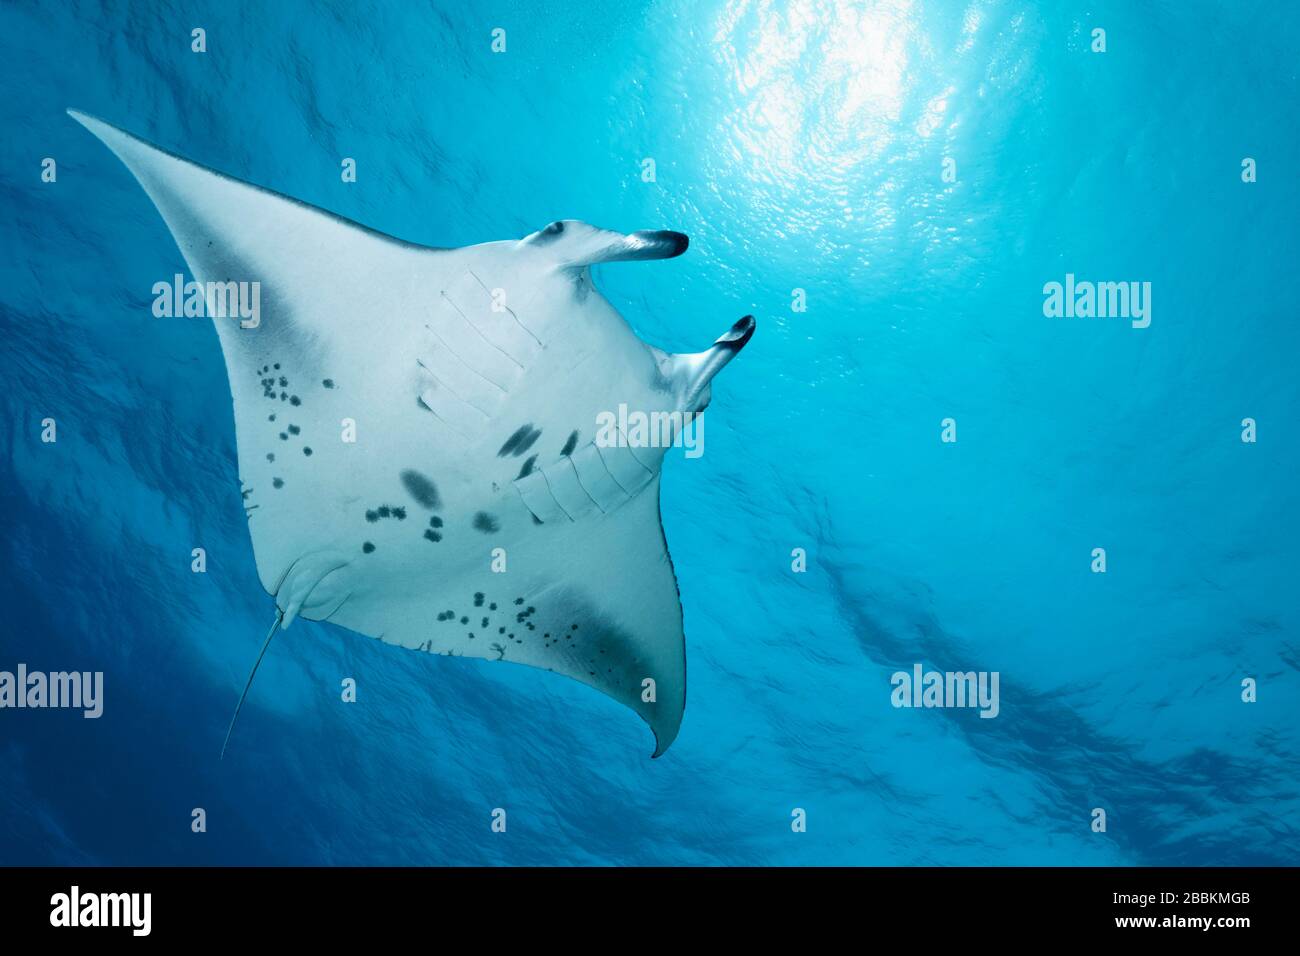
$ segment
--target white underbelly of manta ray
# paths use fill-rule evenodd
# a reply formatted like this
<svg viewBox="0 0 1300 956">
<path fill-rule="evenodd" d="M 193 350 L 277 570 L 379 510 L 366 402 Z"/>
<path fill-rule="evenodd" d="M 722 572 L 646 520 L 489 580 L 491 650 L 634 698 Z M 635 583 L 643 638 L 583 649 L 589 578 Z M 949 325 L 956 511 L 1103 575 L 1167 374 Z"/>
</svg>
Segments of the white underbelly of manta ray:
<svg viewBox="0 0 1300 956">
<path fill-rule="evenodd" d="M 265 642 L 297 617 L 327 621 L 413 650 L 526 664 L 578 679 L 632 708 L 651 726 L 661 755 L 677 736 L 685 704 L 685 649 L 677 587 L 659 517 L 659 479 L 667 434 L 648 442 L 601 434 L 596 422 L 623 407 L 674 425 L 708 405 L 711 378 L 749 341 L 755 322 L 747 315 L 701 354 L 669 355 L 643 343 L 591 283 L 592 263 L 674 257 L 686 250 L 686 236 L 671 232 L 616 233 L 573 221 L 557 222 L 523 239 L 448 250 L 413 245 L 181 159 L 90 116 L 68 111 L 122 159 L 160 210 L 213 312 L 214 292 L 229 283 L 258 283 L 261 310 L 254 323 L 214 316 L 230 381 L 243 495 L 260 579 L 277 604 L 276 619 Z"/>
</svg>

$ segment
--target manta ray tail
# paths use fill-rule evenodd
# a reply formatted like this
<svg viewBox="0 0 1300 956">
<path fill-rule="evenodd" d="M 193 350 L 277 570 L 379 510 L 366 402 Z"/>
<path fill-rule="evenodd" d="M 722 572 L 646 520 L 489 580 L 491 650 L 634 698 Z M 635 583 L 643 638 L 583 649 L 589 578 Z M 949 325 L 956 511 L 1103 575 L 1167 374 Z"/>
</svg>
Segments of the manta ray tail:
<svg viewBox="0 0 1300 956">
<path fill-rule="evenodd" d="M 224 741 L 221 754 L 223 760 L 233 730 L 256 673 L 274 635 L 280 627 L 285 613 L 277 608 L 276 618 L 267 634 L 258 656 L 250 672 L 246 683 L 235 710 Z"/>
</svg>

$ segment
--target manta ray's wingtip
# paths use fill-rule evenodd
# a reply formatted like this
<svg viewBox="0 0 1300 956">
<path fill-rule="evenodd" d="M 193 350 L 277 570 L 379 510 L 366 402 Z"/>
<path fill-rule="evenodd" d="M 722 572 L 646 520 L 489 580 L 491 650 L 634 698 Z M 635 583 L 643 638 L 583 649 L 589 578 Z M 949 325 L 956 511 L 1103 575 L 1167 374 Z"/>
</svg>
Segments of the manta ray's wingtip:
<svg viewBox="0 0 1300 956">
<path fill-rule="evenodd" d="M 650 759 L 657 759 L 663 756 L 677 738 L 680 722 L 677 727 L 667 728 L 658 729 L 647 721 L 655 739 L 655 747 Z"/>
<path fill-rule="evenodd" d="M 67 108 L 66 113 L 72 118 L 103 142 L 108 143 L 108 138 L 114 134 L 125 136 L 130 135 L 103 120 L 74 108 Z"/>
</svg>

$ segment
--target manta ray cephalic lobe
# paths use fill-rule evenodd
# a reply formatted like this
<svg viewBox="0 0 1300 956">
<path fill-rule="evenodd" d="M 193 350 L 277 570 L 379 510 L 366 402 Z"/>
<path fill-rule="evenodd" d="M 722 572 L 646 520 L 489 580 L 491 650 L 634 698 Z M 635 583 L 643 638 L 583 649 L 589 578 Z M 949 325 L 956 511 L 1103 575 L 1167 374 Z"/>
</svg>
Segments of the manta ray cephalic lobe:
<svg viewBox="0 0 1300 956">
<path fill-rule="evenodd" d="M 676 423 L 709 404 L 711 378 L 750 340 L 755 320 L 746 315 L 703 353 L 671 355 L 645 344 L 592 284 L 591 264 L 670 257 L 686 251 L 687 237 L 674 232 L 617 233 L 574 221 L 556 222 L 522 239 L 445 250 L 406 243 L 308 205 L 191 163 L 83 113 L 68 112 L 123 160 L 159 210 L 213 313 L 213 290 L 259 282 L 261 312 L 255 324 L 215 317 L 233 402 L 240 477 L 259 578 L 276 603 L 276 620 L 264 644 L 297 617 L 329 622 L 407 648 L 439 654 L 511 661 L 570 676 L 631 707 L 651 726 L 660 756 L 677 736 L 685 705 L 685 650 L 681 606 L 659 514 L 660 470 L 668 442 L 599 441 L 598 417 L 626 408 Z M 506 572 L 493 571 L 493 554 L 504 555 Z"/>
</svg>

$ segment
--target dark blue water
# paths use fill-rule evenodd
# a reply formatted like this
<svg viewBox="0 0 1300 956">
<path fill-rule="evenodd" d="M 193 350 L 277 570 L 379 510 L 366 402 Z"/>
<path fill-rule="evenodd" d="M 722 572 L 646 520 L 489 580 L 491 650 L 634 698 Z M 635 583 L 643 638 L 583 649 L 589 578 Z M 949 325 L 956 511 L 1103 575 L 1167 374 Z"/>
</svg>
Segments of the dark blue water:
<svg viewBox="0 0 1300 956">
<path fill-rule="evenodd" d="M 1212 3 L 835 2 L 487 3 L 5 3 L 0 8 L 1 325 L 0 668 L 104 670 L 105 715 L 0 709 L 0 863 L 858 863 L 1295 864 L 1300 678 L 1297 348 L 1296 8 Z M 632 713 L 586 688 L 543 672 L 407 653 L 328 625 L 299 622 L 271 647 L 226 760 L 216 758 L 239 689 L 270 621 L 241 507 L 227 377 L 210 321 L 153 319 L 151 286 L 185 267 L 161 217 L 122 165 L 63 112 L 76 106 L 202 163 L 416 242 L 446 246 L 522 236 L 557 218 L 690 233 L 691 251 L 676 261 L 603 266 L 596 281 L 644 338 L 671 351 L 698 351 L 745 312 L 758 316 L 757 336 L 715 383 L 703 458 L 668 457 L 662 507 L 685 610 L 691 688 L 681 736 L 662 760 Z M 913 667 L 1000 672 L 1001 713 L 891 707 L 890 674 Z M 1043 285 L 1079 279 L 1151 282 L 1151 321 L 1045 318 Z M 193 547 L 207 549 L 208 574 L 190 573 Z M 343 156 L 357 159 L 357 183 L 340 182 Z M 343 677 L 357 679 L 358 702 L 339 701 Z M 494 807 L 508 809 L 507 833 L 489 831 Z M 192 28 L 207 30 L 207 53 L 190 52 Z M 58 421 L 58 442 L 40 442 L 42 419 Z M 207 810 L 207 833 L 190 832 L 193 808 Z M 793 548 L 807 550 L 808 572 L 791 573 Z M 506 53 L 490 52 L 492 28 L 506 29 Z M 807 810 L 807 833 L 791 832 L 792 809 Z M 1241 442 L 1242 418 L 1256 419 L 1258 441 Z M 1258 182 L 1242 182 L 1242 158 L 1257 160 Z M 1242 702 L 1242 679 L 1257 680 L 1258 702 Z M 1107 549 L 1106 574 L 1089 570 L 1096 547 Z M 41 182 L 43 158 L 57 160 L 57 182 Z M 957 442 L 940 442 L 943 419 L 956 420 Z M 1106 29 L 1106 53 L 1091 52 L 1093 28 Z M 1093 807 L 1107 811 L 1106 832 L 1091 831 Z"/>
</svg>

